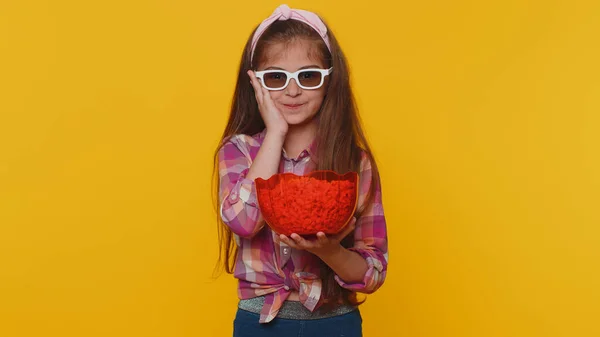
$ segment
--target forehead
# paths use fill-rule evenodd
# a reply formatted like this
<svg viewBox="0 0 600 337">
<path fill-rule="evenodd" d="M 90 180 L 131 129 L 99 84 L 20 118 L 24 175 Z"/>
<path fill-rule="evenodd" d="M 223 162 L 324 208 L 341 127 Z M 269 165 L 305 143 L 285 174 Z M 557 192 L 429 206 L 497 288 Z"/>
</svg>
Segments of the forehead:
<svg viewBox="0 0 600 337">
<path fill-rule="evenodd" d="M 311 41 L 298 39 L 285 43 L 278 43 L 267 46 L 265 49 L 263 58 L 259 68 L 279 67 L 289 71 L 294 71 L 302 67 L 309 65 L 317 65 L 322 68 L 324 68 L 323 60 L 314 44 Z"/>
</svg>

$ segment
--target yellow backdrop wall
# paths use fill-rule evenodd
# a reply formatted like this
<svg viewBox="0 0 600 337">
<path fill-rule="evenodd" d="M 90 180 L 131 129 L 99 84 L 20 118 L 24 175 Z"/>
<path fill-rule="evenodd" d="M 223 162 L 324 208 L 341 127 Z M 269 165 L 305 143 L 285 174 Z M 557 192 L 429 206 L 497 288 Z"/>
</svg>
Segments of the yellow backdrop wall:
<svg viewBox="0 0 600 337">
<path fill-rule="evenodd" d="M 365 336 L 600 336 L 600 291 L 600 135 L 600 23 L 599 1 L 322 1 L 290 1 L 288 5 L 320 12 L 332 26 L 349 58 L 360 109 L 381 169 L 390 239 L 390 268 L 387 283 L 363 306 Z M 232 277 L 211 278 L 216 252 L 216 230 L 209 186 L 213 151 L 225 122 L 241 50 L 253 26 L 273 11 L 278 1 L 71 1 L 0 1 L 0 336 L 231 336 L 237 291 Z"/>
</svg>

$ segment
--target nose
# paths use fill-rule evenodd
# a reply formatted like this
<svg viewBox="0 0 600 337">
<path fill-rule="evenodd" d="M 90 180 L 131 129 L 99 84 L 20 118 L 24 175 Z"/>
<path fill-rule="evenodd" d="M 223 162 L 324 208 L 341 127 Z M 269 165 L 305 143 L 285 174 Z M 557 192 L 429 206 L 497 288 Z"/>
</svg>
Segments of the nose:
<svg viewBox="0 0 600 337">
<path fill-rule="evenodd" d="M 289 96 L 294 97 L 298 96 L 301 92 L 302 89 L 299 87 L 295 79 L 291 79 L 290 82 L 286 88 L 286 94 Z"/>
</svg>

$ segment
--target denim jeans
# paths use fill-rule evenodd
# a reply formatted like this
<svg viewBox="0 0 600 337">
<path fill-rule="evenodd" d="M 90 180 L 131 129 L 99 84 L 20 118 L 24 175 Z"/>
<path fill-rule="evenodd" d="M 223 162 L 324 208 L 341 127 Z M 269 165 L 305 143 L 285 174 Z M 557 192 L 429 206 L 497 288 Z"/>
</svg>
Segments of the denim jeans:
<svg viewBox="0 0 600 337">
<path fill-rule="evenodd" d="M 362 337 L 362 318 L 358 309 L 343 315 L 320 319 L 306 320 L 300 320 L 276 318 L 269 323 L 263 324 L 259 323 L 259 315 L 245 310 L 238 309 L 234 322 L 234 330 L 233 337 L 285 337 L 289 336 L 298 337 Z"/>
</svg>

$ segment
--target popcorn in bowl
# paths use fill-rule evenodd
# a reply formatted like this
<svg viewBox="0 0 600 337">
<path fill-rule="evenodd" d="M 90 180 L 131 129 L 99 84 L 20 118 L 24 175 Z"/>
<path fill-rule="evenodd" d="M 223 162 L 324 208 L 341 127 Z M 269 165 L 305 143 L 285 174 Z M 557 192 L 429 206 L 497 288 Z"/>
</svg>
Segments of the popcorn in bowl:
<svg viewBox="0 0 600 337">
<path fill-rule="evenodd" d="M 313 235 L 320 231 L 328 235 L 337 234 L 349 223 L 357 207 L 359 179 L 357 172 L 351 172 L 341 175 L 333 171 L 322 170 L 313 172 L 304 176 L 299 176 L 292 173 L 278 173 L 267 179 L 259 178 L 255 179 L 259 208 L 266 222 L 274 232 L 288 236 L 294 233 L 301 235 Z"/>
</svg>

